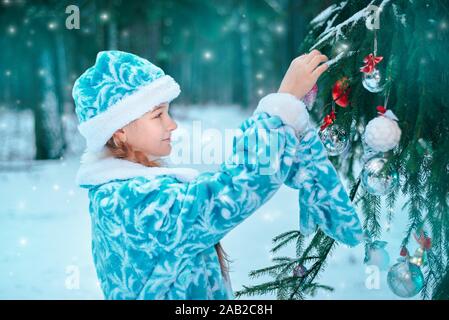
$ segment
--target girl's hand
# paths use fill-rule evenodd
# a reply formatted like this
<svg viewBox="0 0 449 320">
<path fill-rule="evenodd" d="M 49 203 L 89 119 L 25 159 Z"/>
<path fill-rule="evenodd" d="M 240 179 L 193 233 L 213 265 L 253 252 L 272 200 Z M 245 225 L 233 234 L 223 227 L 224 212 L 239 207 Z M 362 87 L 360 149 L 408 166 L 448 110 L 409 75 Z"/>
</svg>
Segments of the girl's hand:
<svg viewBox="0 0 449 320">
<path fill-rule="evenodd" d="M 327 56 L 323 55 L 317 50 L 314 50 L 308 54 L 301 55 L 293 60 L 282 81 L 278 93 L 289 93 L 295 95 L 298 99 L 302 99 L 313 87 L 322 73 L 323 73 L 328 69 L 328 65 L 324 63 L 320 65 L 320 63 L 328 61 Z"/>
</svg>

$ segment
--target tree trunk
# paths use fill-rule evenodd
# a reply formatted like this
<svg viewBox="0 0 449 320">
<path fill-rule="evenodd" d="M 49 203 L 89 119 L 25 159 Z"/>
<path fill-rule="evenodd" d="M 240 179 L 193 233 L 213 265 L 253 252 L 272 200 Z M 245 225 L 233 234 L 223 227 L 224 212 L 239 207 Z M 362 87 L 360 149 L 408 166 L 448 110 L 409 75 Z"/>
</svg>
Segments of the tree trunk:
<svg viewBox="0 0 449 320">
<path fill-rule="evenodd" d="M 251 24 L 248 18 L 248 7 L 249 5 L 248 0 L 245 0 L 242 6 L 242 14 L 244 14 L 246 18 L 243 19 L 242 24 L 246 31 L 240 33 L 240 47 L 243 67 L 241 70 L 243 78 L 243 107 L 246 108 L 252 106 L 254 101 L 253 78 L 253 66 L 251 52 L 252 52 L 251 41 Z"/>
<path fill-rule="evenodd" d="M 38 58 L 38 64 L 40 72 L 36 82 L 37 98 L 35 102 L 34 111 L 36 151 L 36 159 L 56 159 L 62 156 L 65 148 L 65 144 L 63 130 L 59 105 L 59 101 L 55 79 L 55 58 L 52 54 L 51 48 L 53 44 L 48 41 L 48 45 L 41 48 Z"/>
</svg>

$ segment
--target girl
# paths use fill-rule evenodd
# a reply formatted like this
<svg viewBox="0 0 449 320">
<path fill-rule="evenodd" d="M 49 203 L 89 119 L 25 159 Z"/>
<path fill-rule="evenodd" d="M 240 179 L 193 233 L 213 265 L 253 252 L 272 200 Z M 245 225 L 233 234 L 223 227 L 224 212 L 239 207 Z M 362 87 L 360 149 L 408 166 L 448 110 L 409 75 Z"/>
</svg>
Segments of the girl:
<svg viewBox="0 0 449 320">
<path fill-rule="evenodd" d="M 169 155 L 171 134 L 178 126 L 168 113 L 169 103 L 180 94 L 179 85 L 162 70 L 148 61 L 130 53 L 115 51 L 103 51 L 98 53 L 95 64 L 81 75 L 74 84 L 73 93 L 81 134 L 85 137 L 87 146 L 77 177 L 78 184 L 88 190 L 90 212 L 92 224 L 92 251 L 97 274 L 106 299 L 234 299 L 227 267 L 226 256 L 219 242 L 229 232 L 271 198 L 283 183 L 298 189 L 303 189 L 308 200 L 301 204 L 301 228 L 308 232 L 320 225 L 325 232 L 350 245 L 357 244 L 360 237 L 359 222 L 335 173 L 327 158 L 322 156 L 322 146 L 308 125 L 308 113 L 301 99 L 314 85 L 319 77 L 327 68 L 327 58 L 316 50 L 293 60 L 281 84 L 279 91 L 263 98 L 252 116 L 241 124 L 242 134 L 234 139 L 232 159 L 239 163 L 224 162 L 217 172 L 199 173 L 192 169 L 162 167 L 161 158 Z M 270 148 L 273 139 L 259 136 L 260 129 L 276 133 L 277 148 Z M 271 163 L 261 162 L 269 149 Z M 324 173 L 326 184 L 318 183 Z"/>
</svg>

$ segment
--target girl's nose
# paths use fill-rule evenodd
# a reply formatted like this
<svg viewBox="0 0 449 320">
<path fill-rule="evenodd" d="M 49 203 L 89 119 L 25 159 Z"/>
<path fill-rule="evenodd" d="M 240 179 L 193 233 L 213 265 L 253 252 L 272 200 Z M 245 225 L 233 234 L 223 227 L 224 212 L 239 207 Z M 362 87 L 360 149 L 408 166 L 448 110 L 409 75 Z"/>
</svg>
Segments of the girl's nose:
<svg viewBox="0 0 449 320">
<path fill-rule="evenodd" d="M 177 124 L 169 115 L 168 119 L 168 123 L 167 128 L 169 131 L 172 131 L 176 129 L 177 128 Z"/>
</svg>

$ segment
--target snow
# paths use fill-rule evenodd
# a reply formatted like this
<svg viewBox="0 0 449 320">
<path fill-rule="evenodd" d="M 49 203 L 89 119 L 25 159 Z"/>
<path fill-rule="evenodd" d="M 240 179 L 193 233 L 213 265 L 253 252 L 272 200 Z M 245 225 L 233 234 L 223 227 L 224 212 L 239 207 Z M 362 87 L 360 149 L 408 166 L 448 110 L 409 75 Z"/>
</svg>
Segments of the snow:
<svg viewBox="0 0 449 320">
<path fill-rule="evenodd" d="M 346 51 L 342 51 L 334 58 L 328 61 L 327 64 L 329 67 L 339 62 L 341 59 L 349 57 L 355 54 L 356 53 L 355 51 L 351 51 L 347 52 Z"/>
<path fill-rule="evenodd" d="M 407 25 L 407 21 L 405 13 L 400 14 L 398 6 L 396 4 L 392 4 L 393 12 L 397 19 L 397 20 L 401 22 L 401 23 L 405 28 Z"/>
<path fill-rule="evenodd" d="M 384 8 L 391 0 L 383 0 L 381 4 L 379 5 L 379 9 L 381 12 Z"/>
<path fill-rule="evenodd" d="M 4 108 L 0 108 L 0 135 L 2 138 L 2 142 L 0 146 L 0 160 L 7 160 L 19 158 L 23 160 L 29 160 L 33 159 L 35 154 L 34 131 L 34 116 L 32 111 L 28 109 L 26 110 L 18 111 Z M 30 137 L 34 137 L 31 140 Z"/>
<path fill-rule="evenodd" d="M 374 0 L 367 5 L 367 6 L 356 13 L 346 20 L 335 26 L 331 26 L 335 20 L 335 16 L 327 27 L 325 31 L 323 31 L 317 39 L 317 41 L 310 50 L 312 50 L 320 46 L 324 42 L 333 37 L 337 40 L 343 35 L 342 31 L 342 27 L 353 26 L 362 19 L 366 18 L 368 13 L 371 13 L 368 9 L 370 5 L 374 4 Z M 384 0 L 379 7 L 380 11 L 390 0 Z"/>
<path fill-rule="evenodd" d="M 0 193 L 3 197 L 0 212 L 0 299 L 103 299 L 99 288 L 91 254 L 90 219 L 88 209 L 87 191 L 76 186 L 74 180 L 78 166 L 79 156 L 70 156 L 61 160 L 33 162 L 30 167 L 17 166 L 14 172 L 0 172 Z M 280 233 L 296 228 L 299 224 L 297 191 L 283 186 L 274 197 L 226 236 L 221 243 L 233 261 L 231 268 L 231 279 L 234 291 L 241 290 L 243 285 L 253 285 L 270 278 L 249 279 L 248 273 L 252 270 L 270 265 L 272 238 Z M 336 248 L 319 280 L 323 283 L 334 287 L 336 291 L 329 293 L 321 292 L 314 298 L 325 299 L 398 299 L 386 285 L 386 272 L 380 272 L 380 284 L 378 289 L 369 289 L 365 282 L 369 280 L 366 267 L 363 263 L 364 253 L 363 244 L 351 249 L 341 245 Z M 170 107 L 180 127 L 191 128 L 193 120 L 201 121 L 203 128 L 234 129 L 249 115 L 250 111 L 243 111 L 236 106 L 174 106 Z M 401 211 L 402 201 L 398 201 L 395 218 L 388 232 L 384 233 L 381 239 L 388 242 L 387 249 L 393 263 L 399 255 L 400 244 L 407 222 L 407 213 Z M 293 246 L 282 251 L 280 255 L 294 256 Z M 252 299 L 275 299 L 274 295 L 250 297 Z M 207 170 L 214 166 L 209 165 L 202 167 Z M 383 217 L 387 216 L 387 210 L 383 210 Z M 384 218 L 381 225 L 387 225 Z"/>
<path fill-rule="evenodd" d="M 0 161 L 8 161 L 13 159 L 17 160 L 28 161 L 34 159 L 36 154 L 35 137 L 35 121 L 33 112 L 29 109 L 21 110 L 14 110 L 0 107 L 0 135 L 3 141 L 0 147 Z M 66 155 L 74 155 L 79 154 L 84 150 L 85 144 L 84 140 L 78 131 L 77 127 L 78 123 L 75 113 L 64 113 L 61 117 L 63 127 L 64 137 L 66 142 Z M 69 110 L 73 108 L 71 106 L 65 108 Z"/>
<path fill-rule="evenodd" d="M 317 27 L 322 26 L 327 19 L 335 12 L 339 10 L 346 5 L 347 2 L 343 2 L 341 5 L 334 4 L 324 10 L 313 19 L 310 23 L 312 26 Z"/>
</svg>

